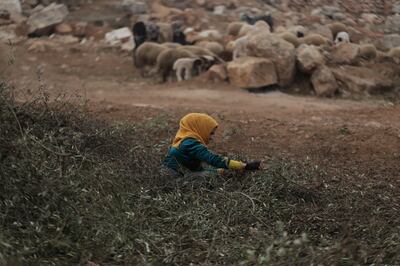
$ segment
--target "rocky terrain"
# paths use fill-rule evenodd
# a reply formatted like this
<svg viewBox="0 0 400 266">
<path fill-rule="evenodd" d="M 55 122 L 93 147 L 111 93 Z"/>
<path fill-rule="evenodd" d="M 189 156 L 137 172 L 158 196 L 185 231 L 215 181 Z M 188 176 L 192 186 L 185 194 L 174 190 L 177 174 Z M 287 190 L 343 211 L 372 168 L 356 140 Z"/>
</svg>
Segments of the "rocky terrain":
<svg viewBox="0 0 400 266">
<path fill-rule="evenodd" d="M 27 1 L 7 0 L 1 4 L 0 37 L 4 42 L 28 44 L 28 51 L 35 53 L 45 53 L 49 49 L 53 49 L 63 43 L 90 44 L 94 47 L 116 47 L 131 54 L 135 48 L 131 27 L 138 21 L 150 22 L 178 23 L 188 40 L 214 41 L 221 46 L 221 54 L 226 63 L 220 65 L 216 65 L 203 75 L 204 79 L 211 81 L 228 82 L 235 86 L 252 90 L 262 90 L 266 88 L 277 86 L 282 89 L 324 96 L 339 96 L 348 97 L 393 92 L 397 93 L 399 85 L 400 39 L 400 24 L 399 5 L 392 1 L 336 1 L 333 5 L 326 1 L 247 1 L 245 6 L 238 1 L 208 1 L 204 0 L 190 1 L 96 1 Z M 245 46 L 246 52 L 239 61 L 230 63 L 235 47 L 235 42 L 240 36 L 231 34 L 228 28 L 231 22 L 239 22 L 243 14 L 253 15 L 270 14 L 274 20 L 273 35 L 254 33 L 245 33 L 249 40 Z M 338 31 L 345 31 L 349 36 L 349 43 L 335 43 Z M 300 30 L 304 38 L 292 37 Z M 219 36 L 205 36 L 213 30 Z"/>
</svg>

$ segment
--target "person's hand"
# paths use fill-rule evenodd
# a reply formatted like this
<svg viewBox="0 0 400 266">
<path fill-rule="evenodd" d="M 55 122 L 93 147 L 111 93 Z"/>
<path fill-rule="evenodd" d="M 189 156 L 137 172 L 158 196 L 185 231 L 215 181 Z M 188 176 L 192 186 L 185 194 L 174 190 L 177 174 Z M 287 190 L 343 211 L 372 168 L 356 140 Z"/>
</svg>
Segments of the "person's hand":
<svg viewBox="0 0 400 266">
<path fill-rule="evenodd" d="M 255 161 L 247 163 L 246 162 L 245 170 L 260 170 L 261 162 L 262 161 Z"/>
</svg>

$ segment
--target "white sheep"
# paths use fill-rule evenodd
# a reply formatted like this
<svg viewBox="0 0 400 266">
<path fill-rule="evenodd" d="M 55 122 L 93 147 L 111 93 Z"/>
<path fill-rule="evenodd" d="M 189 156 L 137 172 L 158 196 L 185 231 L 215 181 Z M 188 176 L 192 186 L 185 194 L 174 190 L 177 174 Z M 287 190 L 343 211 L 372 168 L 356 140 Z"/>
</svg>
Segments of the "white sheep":
<svg viewBox="0 0 400 266">
<path fill-rule="evenodd" d="M 205 55 L 206 56 L 196 57 L 192 58 L 192 57 L 185 58 L 181 58 L 174 62 L 173 69 L 175 72 L 177 77 L 177 81 L 188 80 L 192 78 L 192 74 L 195 73 L 199 74 L 204 71 L 208 70 L 208 69 L 215 61 L 214 57 Z"/>
<path fill-rule="evenodd" d="M 181 58 L 174 62 L 173 69 L 175 71 L 177 78 L 178 81 L 187 80 L 191 79 L 193 71 L 200 67 L 201 63 L 202 63 L 200 59 L 198 58 Z"/>
<path fill-rule="evenodd" d="M 344 43 L 350 43 L 350 41 L 349 34 L 346 32 L 339 32 L 336 37 L 334 42 L 335 44 Z"/>
</svg>

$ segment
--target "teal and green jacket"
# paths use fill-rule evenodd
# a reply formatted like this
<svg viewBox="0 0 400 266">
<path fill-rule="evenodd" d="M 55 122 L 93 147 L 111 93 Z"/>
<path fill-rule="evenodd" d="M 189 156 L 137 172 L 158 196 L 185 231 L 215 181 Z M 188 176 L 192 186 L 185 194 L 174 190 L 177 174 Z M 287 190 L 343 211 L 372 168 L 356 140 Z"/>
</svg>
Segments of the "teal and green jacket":
<svg viewBox="0 0 400 266">
<path fill-rule="evenodd" d="M 201 163 L 204 162 L 216 168 L 229 169 L 229 159 L 215 154 L 208 150 L 208 148 L 197 140 L 189 138 L 182 141 L 178 148 L 172 147 L 169 148 L 168 154 L 164 161 L 164 165 L 180 173 L 185 168 L 191 171 L 200 171 L 204 170 L 202 167 Z"/>
</svg>

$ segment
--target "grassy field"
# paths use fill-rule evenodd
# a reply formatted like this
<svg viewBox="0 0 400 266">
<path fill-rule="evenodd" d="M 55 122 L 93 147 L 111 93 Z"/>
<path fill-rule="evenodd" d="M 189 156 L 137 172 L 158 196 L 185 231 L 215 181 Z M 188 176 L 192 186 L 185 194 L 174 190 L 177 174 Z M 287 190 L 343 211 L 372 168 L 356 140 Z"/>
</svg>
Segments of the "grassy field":
<svg viewBox="0 0 400 266">
<path fill-rule="evenodd" d="M 276 158 L 268 162 L 269 168 L 260 172 L 234 174 L 199 184 L 177 182 L 171 187 L 158 173 L 158 168 L 169 143 L 169 139 L 155 140 L 154 136 L 158 135 L 172 124 L 173 119 L 167 116 L 161 121 L 149 121 L 137 123 L 109 124 L 88 114 L 83 103 L 61 97 L 50 103 L 45 93 L 41 93 L 25 103 L 15 102 L 12 96 L 12 89 L 2 82 L 0 95 L 0 265 L 86 265 L 88 261 L 104 265 L 400 265 L 400 190 L 395 184 L 379 183 L 365 177 L 363 182 L 338 182 L 326 169 L 316 168 L 310 160 L 286 161 Z M 357 176 L 357 168 L 347 174 Z"/>
</svg>

